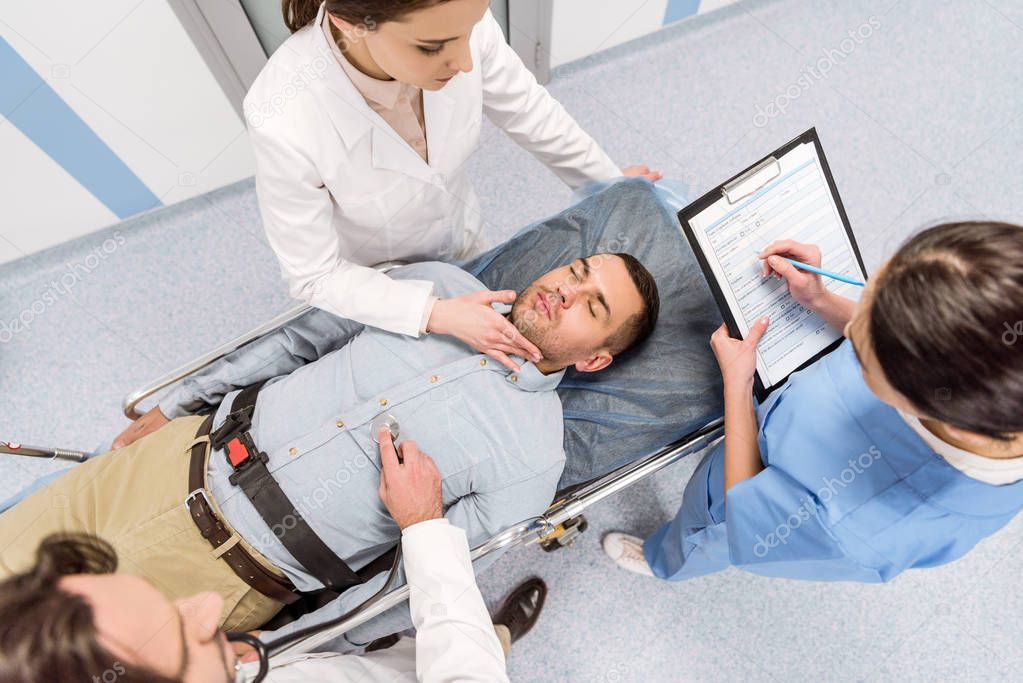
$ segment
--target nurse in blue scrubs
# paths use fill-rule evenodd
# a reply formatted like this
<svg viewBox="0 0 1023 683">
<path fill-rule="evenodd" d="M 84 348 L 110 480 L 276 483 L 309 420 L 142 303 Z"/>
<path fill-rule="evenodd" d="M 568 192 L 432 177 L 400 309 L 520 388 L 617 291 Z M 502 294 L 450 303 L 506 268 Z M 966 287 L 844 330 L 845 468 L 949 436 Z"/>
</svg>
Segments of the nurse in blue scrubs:
<svg viewBox="0 0 1023 683">
<path fill-rule="evenodd" d="M 761 575 L 824 581 L 885 582 L 909 568 L 933 567 L 955 560 L 1007 523 L 1023 506 L 1023 328 L 1023 245 L 1023 227 L 999 223 L 971 222 L 937 226 L 915 235 L 872 277 L 858 304 L 825 291 L 818 276 L 794 269 L 781 255 L 820 266 L 817 247 L 785 241 L 773 244 L 763 253 L 765 274 L 785 278 L 792 296 L 846 336 L 840 348 L 793 377 L 758 406 L 751 395 L 756 343 L 767 325 L 760 323 L 746 341 L 731 339 L 723 326 L 710 339 L 724 379 L 725 439 L 702 460 L 686 488 L 678 515 L 645 540 L 616 532 L 604 538 L 605 551 L 625 569 L 677 581 L 735 566 Z"/>
</svg>

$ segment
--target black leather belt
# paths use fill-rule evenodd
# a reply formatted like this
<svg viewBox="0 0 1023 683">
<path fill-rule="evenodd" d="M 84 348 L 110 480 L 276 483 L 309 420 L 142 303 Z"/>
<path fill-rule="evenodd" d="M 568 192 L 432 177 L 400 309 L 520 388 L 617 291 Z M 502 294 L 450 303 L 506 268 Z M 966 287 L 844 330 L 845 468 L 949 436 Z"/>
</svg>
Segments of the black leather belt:
<svg viewBox="0 0 1023 683">
<path fill-rule="evenodd" d="M 185 503 L 192 519 L 205 539 L 216 549 L 228 542 L 233 536 L 217 515 L 207 497 L 205 482 L 207 459 L 206 443 L 200 442 L 191 448 L 188 481 L 189 493 Z M 273 573 L 248 553 L 239 542 L 221 555 L 238 577 L 259 593 L 285 604 L 295 603 L 301 597 L 290 581 Z M 209 434 L 213 420 L 212 413 L 202 423 L 197 433 L 197 438 Z"/>
</svg>

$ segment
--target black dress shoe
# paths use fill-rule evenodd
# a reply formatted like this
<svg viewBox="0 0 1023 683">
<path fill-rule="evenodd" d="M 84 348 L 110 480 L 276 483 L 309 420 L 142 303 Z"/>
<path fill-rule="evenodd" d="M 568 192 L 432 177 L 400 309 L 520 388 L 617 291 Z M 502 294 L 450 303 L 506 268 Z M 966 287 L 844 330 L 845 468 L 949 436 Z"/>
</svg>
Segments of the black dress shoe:
<svg viewBox="0 0 1023 683">
<path fill-rule="evenodd" d="M 377 639 L 368 644 L 365 648 L 366 653 L 388 649 L 398 643 L 400 639 L 400 634 L 391 634 Z"/>
<path fill-rule="evenodd" d="M 495 625 L 504 625 L 509 629 L 512 643 L 517 641 L 529 631 L 535 624 L 543 607 L 547 593 L 547 588 L 544 582 L 538 577 L 534 577 L 521 584 L 507 597 L 493 620 Z"/>
</svg>

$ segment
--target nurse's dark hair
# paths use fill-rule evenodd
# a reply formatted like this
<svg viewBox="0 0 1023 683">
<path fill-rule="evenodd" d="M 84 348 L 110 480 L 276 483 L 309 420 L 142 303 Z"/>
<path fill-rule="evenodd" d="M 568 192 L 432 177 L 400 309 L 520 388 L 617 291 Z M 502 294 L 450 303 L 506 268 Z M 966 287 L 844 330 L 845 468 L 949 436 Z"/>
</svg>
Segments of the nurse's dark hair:
<svg viewBox="0 0 1023 683">
<path fill-rule="evenodd" d="M 642 343 L 652 333 L 659 315 L 659 293 L 655 279 L 636 257 L 627 253 L 615 253 L 611 254 L 620 258 L 624 261 L 628 273 L 642 300 L 643 308 L 620 325 L 618 329 L 603 342 L 612 355 L 618 355 Z"/>
<path fill-rule="evenodd" d="M 889 383 L 926 416 L 967 431 L 1003 440 L 1023 431 L 1023 227 L 1005 223 L 976 221 L 943 224 L 927 229 L 910 238 L 888 262 L 878 277 L 869 314 L 869 333 L 874 353 Z"/>
<path fill-rule="evenodd" d="M 75 574 L 111 574 L 117 567 L 117 556 L 109 544 L 93 536 L 69 534 L 46 537 L 38 548 L 34 567 L 0 582 L 0 680 L 4 683 L 89 683 L 115 680 L 119 683 L 181 683 L 179 681 L 130 664 L 111 653 L 99 643 L 91 606 L 84 597 L 61 589 L 58 584 L 62 577 Z"/>
<path fill-rule="evenodd" d="M 409 14 L 450 0 L 326 0 L 326 12 L 353 24 L 366 26 L 368 30 L 373 30 L 377 25 L 392 21 L 399 21 Z M 294 33 L 314 20 L 322 3 L 321 0 L 282 0 L 282 12 L 286 26 Z"/>
</svg>

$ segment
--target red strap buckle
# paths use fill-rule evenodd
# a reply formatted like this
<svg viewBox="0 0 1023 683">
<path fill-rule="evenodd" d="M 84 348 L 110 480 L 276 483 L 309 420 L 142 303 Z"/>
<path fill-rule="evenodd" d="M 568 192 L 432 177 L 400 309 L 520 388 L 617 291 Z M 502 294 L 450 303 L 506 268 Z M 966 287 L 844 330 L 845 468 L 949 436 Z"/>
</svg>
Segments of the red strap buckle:
<svg viewBox="0 0 1023 683">
<path fill-rule="evenodd" d="M 237 468 L 249 458 L 249 451 L 237 436 L 226 444 L 228 459 L 233 467 Z"/>
</svg>

